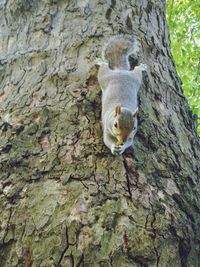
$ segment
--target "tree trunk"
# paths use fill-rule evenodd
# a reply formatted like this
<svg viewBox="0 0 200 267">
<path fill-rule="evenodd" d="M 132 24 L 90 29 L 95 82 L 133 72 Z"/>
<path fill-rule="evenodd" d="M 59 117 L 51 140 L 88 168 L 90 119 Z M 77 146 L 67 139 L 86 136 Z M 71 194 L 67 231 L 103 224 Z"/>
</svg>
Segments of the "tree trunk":
<svg viewBox="0 0 200 267">
<path fill-rule="evenodd" d="M 195 122 L 181 88 L 181 82 L 176 73 L 169 47 L 169 36 L 165 18 L 165 1 L 129 0 L 120 1 L 84 0 L 72 1 L 56 0 L 0 0 L 0 102 L 0 138 L 0 205 L 1 209 L 0 228 L 0 267 L 48 267 L 89 266 L 94 267 L 167 266 L 196 267 L 200 266 L 200 209 L 199 168 L 200 156 L 199 143 L 196 133 Z M 113 156 L 103 143 L 101 124 L 101 94 L 97 79 L 98 68 L 94 63 L 96 57 L 100 57 L 102 49 L 109 37 L 120 33 L 133 34 L 138 39 L 140 50 L 137 59 L 131 59 L 133 65 L 136 61 L 148 64 L 148 70 L 143 80 L 143 86 L 140 90 L 139 105 L 140 124 L 133 148 L 127 150 L 123 156 Z"/>
</svg>

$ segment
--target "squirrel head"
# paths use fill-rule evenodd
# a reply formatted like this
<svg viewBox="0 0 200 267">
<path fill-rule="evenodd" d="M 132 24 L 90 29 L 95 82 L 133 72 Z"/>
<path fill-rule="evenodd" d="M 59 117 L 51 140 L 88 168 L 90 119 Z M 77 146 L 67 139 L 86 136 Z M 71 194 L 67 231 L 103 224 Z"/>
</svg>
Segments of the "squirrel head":
<svg viewBox="0 0 200 267">
<path fill-rule="evenodd" d="M 123 145 L 127 140 L 131 134 L 132 132 L 136 131 L 137 126 L 137 122 L 136 118 L 138 113 L 138 108 L 133 112 L 126 110 L 121 111 L 121 106 L 119 105 L 118 104 L 115 108 L 114 122 L 112 127 L 112 131 L 117 140 L 117 145 Z"/>
</svg>

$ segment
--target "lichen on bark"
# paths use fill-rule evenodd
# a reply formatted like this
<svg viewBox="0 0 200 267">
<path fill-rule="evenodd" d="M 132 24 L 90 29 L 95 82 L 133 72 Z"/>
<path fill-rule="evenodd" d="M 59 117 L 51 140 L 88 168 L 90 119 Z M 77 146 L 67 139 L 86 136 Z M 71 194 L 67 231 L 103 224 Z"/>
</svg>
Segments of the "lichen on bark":
<svg viewBox="0 0 200 267">
<path fill-rule="evenodd" d="M 199 166 L 200 147 L 191 111 L 182 92 L 180 79 L 177 75 L 169 47 L 169 36 L 165 19 L 165 1 L 116 1 L 88 0 L 74 1 L 54 0 L 50 1 L 2 0 L 0 4 L 0 138 L 0 205 L 1 209 L 0 228 L 0 265 L 4 267 L 23 267 L 114 266 L 118 267 L 155 266 L 199 266 L 200 215 Z M 101 56 L 101 51 L 110 36 L 119 33 L 134 34 L 138 40 L 140 51 L 136 57 L 130 59 L 132 64 L 141 62 L 148 64 L 148 70 L 144 77 L 139 99 L 139 111 L 140 123 L 134 146 L 122 156 L 118 157 L 113 156 L 103 143 L 101 122 L 101 94 L 97 79 L 98 66 L 95 65 L 95 59 Z"/>
</svg>

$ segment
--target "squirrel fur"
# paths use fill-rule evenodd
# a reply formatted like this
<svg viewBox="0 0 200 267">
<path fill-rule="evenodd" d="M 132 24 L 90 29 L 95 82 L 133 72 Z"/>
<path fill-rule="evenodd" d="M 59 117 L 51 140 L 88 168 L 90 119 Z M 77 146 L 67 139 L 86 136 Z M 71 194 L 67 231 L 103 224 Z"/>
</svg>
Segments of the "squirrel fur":
<svg viewBox="0 0 200 267">
<path fill-rule="evenodd" d="M 138 124 L 137 117 L 138 112 L 137 95 L 142 82 L 142 71 L 145 70 L 144 63 L 137 66 L 132 70 L 130 71 L 129 56 L 137 50 L 137 44 L 134 37 L 130 36 L 117 35 L 111 38 L 108 43 L 103 52 L 103 62 L 100 67 L 98 73 L 98 80 L 102 90 L 102 113 L 103 137 L 105 145 L 111 150 L 112 154 L 122 154 L 125 150 L 127 148 L 133 144 L 133 139 L 136 133 Z"/>
</svg>

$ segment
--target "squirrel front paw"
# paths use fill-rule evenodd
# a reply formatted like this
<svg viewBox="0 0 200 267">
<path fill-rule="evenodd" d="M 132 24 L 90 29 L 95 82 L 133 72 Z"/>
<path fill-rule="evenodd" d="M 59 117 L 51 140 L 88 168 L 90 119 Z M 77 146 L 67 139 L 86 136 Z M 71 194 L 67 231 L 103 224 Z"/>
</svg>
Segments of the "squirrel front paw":
<svg viewBox="0 0 200 267">
<path fill-rule="evenodd" d="M 140 68 L 141 71 L 147 71 L 147 67 L 148 68 L 146 64 L 142 63 L 137 67 Z"/>
<path fill-rule="evenodd" d="M 100 65 L 107 63 L 100 58 L 96 58 L 94 61 L 94 64 L 98 66 L 102 66 Z"/>
<path fill-rule="evenodd" d="M 111 151 L 113 155 L 120 155 L 124 152 L 125 148 L 124 149 L 123 145 L 119 145 L 113 144 L 111 148 Z"/>
<path fill-rule="evenodd" d="M 146 64 L 141 63 L 141 64 L 135 67 L 134 70 L 145 71 L 147 71 L 148 67 Z"/>
</svg>

